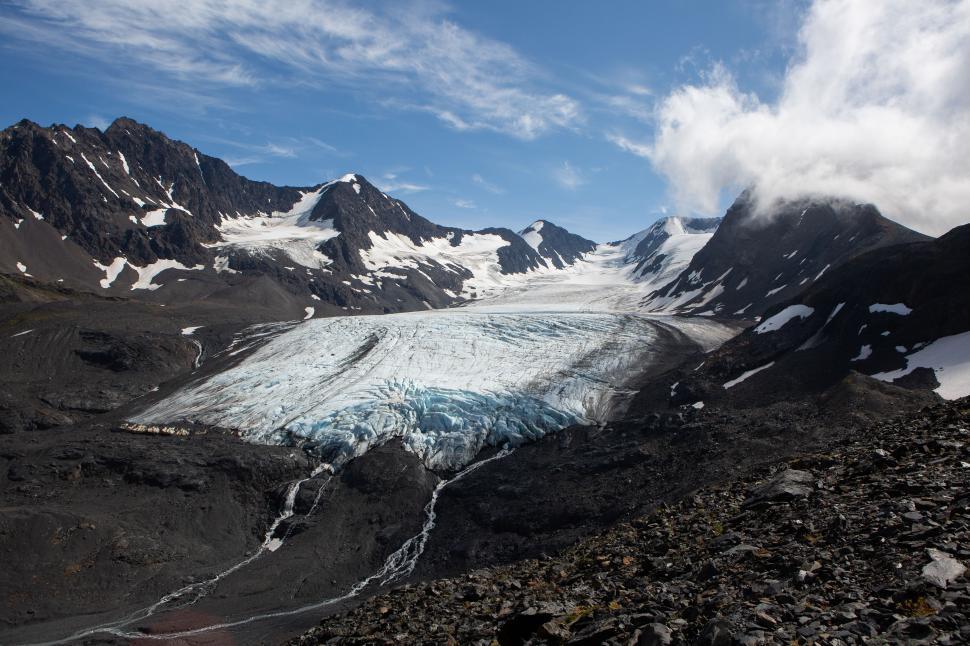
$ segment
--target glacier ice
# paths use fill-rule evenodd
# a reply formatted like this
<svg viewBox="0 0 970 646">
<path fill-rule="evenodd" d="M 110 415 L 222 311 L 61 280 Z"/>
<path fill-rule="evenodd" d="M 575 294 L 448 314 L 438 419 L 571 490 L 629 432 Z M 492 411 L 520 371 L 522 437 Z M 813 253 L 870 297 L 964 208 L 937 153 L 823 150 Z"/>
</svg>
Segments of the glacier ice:
<svg viewBox="0 0 970 646">
<path fill-rule="evenodd" d="M 337 466 L 392 438 L 399 438 L 431 468 L 456 469 L 471 461 L 484 446 L 517 445 L 573 424 L 605 419 L 627 393 L 625 380 L 652 353 L 658 321 L 634 313 L 540 312 L 507 313 L 464 308 L 413 313 L 309 320 L 274 337 L 233 367 L 183 388 L 132 419 L 144 423 L 191 421 L 238 429 L 247 440 L 263 443 L 294 443 L 308 446 Z"/>
<path fill-rule="evenodd" d="M 337 466 L 395 437 L 433 469 L 457 469 L 471 462 L 484 446 L 518 445 L 574 424 L 604 421 L 620 409 L 632 393 L 627 382 L 665 350 L 657 342 L 658 330 L 673 327 L 709 351 L 734 334 L 731 329 L 709 320 L 650 315 L 641 311 L 651 285 L 634 277 L 625 246 L 602 245 L 568 268 L 509 275 L 483 270 L 478 301 L 457 308 L 398 314 L 311 319 L 304 322 L 258 327 L 226 353 L 247 355 L 235 366 L 193 382 L 134 416 L 131 421 L 142 423 L 196 422 L 238 430 L 244 439 L 259 443 L 301 445 Z M 405 262 L 400 253 L 382 255 L 382 262 Z M 486 257 L 493 251 L 487 246 L 467 250 Z M 314 196 L 308 195 L 296 213 L 306 209 Z"/>
</svg>

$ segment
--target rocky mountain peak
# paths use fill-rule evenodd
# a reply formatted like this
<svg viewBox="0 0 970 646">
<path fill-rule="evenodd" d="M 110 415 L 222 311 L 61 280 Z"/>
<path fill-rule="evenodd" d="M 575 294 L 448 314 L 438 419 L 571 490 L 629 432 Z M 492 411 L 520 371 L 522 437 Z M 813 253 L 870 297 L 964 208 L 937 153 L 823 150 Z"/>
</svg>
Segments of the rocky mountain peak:
<svg viewBox="0 0 970 646">
<path fill-rule="evenodd" d="M 661 310 L 716 314 L 727 316 L 748 316 L 791 298 L 829 271 L 850 259 L 878 247 L 928 238 L 886 218 L 872 204 L 859 204 L 835 198 L 801 199 L 778 203 L 768 210 L 758 209 L 750 192 L 746 191 L 730 207 L 708 243 L 697 253 L 679 277 L 650 296 L 651 306 Z"/>
<path fill-rule="evenodd" d="M 573 233 L 547 220 L 539 219 L 517 234 L 542 257 L 546 259 L 552 266 L 560 269 L 582 258 L 583 254 L 590 252 L 596 247 L 596 243 Z"/>
</svg>

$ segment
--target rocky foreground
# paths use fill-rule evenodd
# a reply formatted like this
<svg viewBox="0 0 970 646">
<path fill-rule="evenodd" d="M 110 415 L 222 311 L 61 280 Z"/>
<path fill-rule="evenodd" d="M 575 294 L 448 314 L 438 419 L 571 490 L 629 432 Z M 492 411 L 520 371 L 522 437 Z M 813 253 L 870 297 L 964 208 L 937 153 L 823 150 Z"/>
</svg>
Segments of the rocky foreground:
<svg viewBox="0 0 970 646">
<path fill-rule="evenodd" d="M 329 617 L 293 644 L 428 643 L 520 644 L 525 643 L 613 644 L 906 643 L 956 644 L 970 642 L 970 585 L 964 565 L 970 558 L 970 399 L 925 409 L 917 415 L 872 427 L 828 452 L 811 454 L 744 474 L 728 484 L 701 489 L 687 499 L 583 541 L 554 557 L 477 570 L 464 576 L 408 586 L 374 598 L 346 614 Z"/>
</svg>

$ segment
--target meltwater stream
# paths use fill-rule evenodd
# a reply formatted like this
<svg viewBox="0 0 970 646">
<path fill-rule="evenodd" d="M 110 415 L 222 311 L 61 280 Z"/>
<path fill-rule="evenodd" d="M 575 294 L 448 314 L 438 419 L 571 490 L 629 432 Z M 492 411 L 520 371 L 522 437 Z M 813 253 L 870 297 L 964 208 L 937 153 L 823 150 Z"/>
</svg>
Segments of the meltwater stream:
<svg viewBox="0 0 970 646">
<path fill-rule="evenodd" d="M 319 467 L 308 477 L 292 483 L 287 492 L 282 510 L 269 528 L 261 545 L 252 555 L 205 581 L 194 583 L 167 594 L 155 603 L 118 620 L 82 630 L 62 639 L 31 646 L 43 646 L 68 643 L 99 634 L 107 634 L 127 639 L 152 640 L 163 641 L 205 634 L 213 631 L 237 627 L 275 618 L 296 616 L 352 599 L 371 587 L 378 587 L 394 583 L 412 574 L 436 523 L 436 505 L 443 490 L 486 464 L 507 457 L 514 449 L 504 448 L 493 456 L 469 465 L 449 479 L 439 481 L 424 509 L 424 519 L 421 530 L 388 556 L 378 571 L 353 585 L 345 594 L 291 609 L 256 614 L 235 620 L 203 626 L 188 630 L 164 633 L 148 633 L 132 630 L 131 625 L 162 613 L 192 605 L 208 595 L 220 580 L 248 565 L 267 552 L 281 549 L 290 534 L 289 529 L 282 538 L 275 538 L 275 532 L 283 522 L 293 516 L 295 503 L 300 487 L 322 473 L 326 467 Z M 311 516 L 318 506 L 324 490 L 330 482 L 330 477 L 320 488 L 307 515 Z"/>
</svg>

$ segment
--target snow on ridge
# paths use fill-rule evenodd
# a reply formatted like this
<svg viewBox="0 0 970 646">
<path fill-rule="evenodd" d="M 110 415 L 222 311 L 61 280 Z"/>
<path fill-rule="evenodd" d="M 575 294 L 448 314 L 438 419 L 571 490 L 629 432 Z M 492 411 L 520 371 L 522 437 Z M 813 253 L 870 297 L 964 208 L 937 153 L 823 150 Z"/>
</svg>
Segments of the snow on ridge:
<svg viewBox="0 0 970 646">
<path fill-rule="evenodd" d="M 196 331 L 205 326 L 189 326 L 181 329 L 181 335 L 187 336 L 191 336 Z"/>
<path fill-rule="evenodd" d="M 540 246 L 544 239 L 540 232 L 544 223 L 540 220 L 533 223 L 519 234 L 522 239 L 531 247 L 538 252 Z"/>
<path fill-rule="evenodd" d="M 331 259 L 316 249 L 319 244 L 338 235 L 332 219 L 317 221 L 309 219 L 312 211 L 332 182 L 320 186 L 317 190 L 301 192 L 300 197 L 288 211 L 279 211 L 268 214 L 262 213 L 252 216 L 242 216 L 234 218 L 224 218 L 217 227 L 222 237 L 221 241 L 206 245 L 212 248 L 235 248 L 253 253 L 264 254 L 274 251 L 282 252 L 295 263 L 308 268 L 322 268 L 332 263 Z"/>
<path fill-rule="evenodd" d="M 887 313 L 891 313 L 903 316 L 910 314 L 913 310 L 903 303 L 888 304 L 876 303 L 869 306 L 869 313 L 878 313 L 882 312 Z"/>
<path fill-rule="evenodd" d="M 877 373 L 870 376 L 883 381 L 890 382 L 913 372 L 917 368 L 931 368 L 940 385 L 934 391 L 945 399 L 955 399 L 970 395 L 970 331 L 961 333 L 940 338 L 925 345 L 905 356 L 907 363 L 906 367 L 898 370 Z"/>
<path fill-rule="evenodd" d="M 758 334 L 776 331 L 795 318 L 804 319 L 810 316 L 814 313 L 814 308 L 801 304 L 795 304 L 787 307 L 764 321 L 755 328 L 754 332 Z"/>
<path fill-rule="evenodd" d="M 92 162 L 87 159 L 83 152 L 80 155 L 84 161 L 101 182 L 116 198 L 120 198 L 117 192 L 115 192 L 113 188 L 111 188 L 100 174 Z"/>
<path fill-rule="evenodd" d="M 383 234 L 368 232 L 372 248 L 360 250 L 361 261 L 368 270 L 378 276 L 386 275 L 397 278 L 401 276 L 387 273 L 387 269 L 421 269 L 421 265 L 435 262 L 446 268 L 463 268 L 469 270 L 473 277 L 464 281 L 462 292 L 467 297 L 474 293 L 477 298 L 500 291 L 517 279 L 502 273 L 497 253 L 498 249 L 510 245 L 508 241 L 496 234 L 467 234 L 462 236 L 460 244 L 452 245 L 450 236 L 429 239 L 416 244 L 407 236 L 388 231 Z"/>
<path fill-rule="evenodd" d="M 823 325 L 815 334 L 801 345 L 796 351 L 800 351 L 812 349 L 821 344 L 824 338 L 823 335 L 825 330 L 829 324 L 838 314 L 842 310 L 846 303 L 844 302 L 840 302 L 835 306 Z"/>
</svg>

